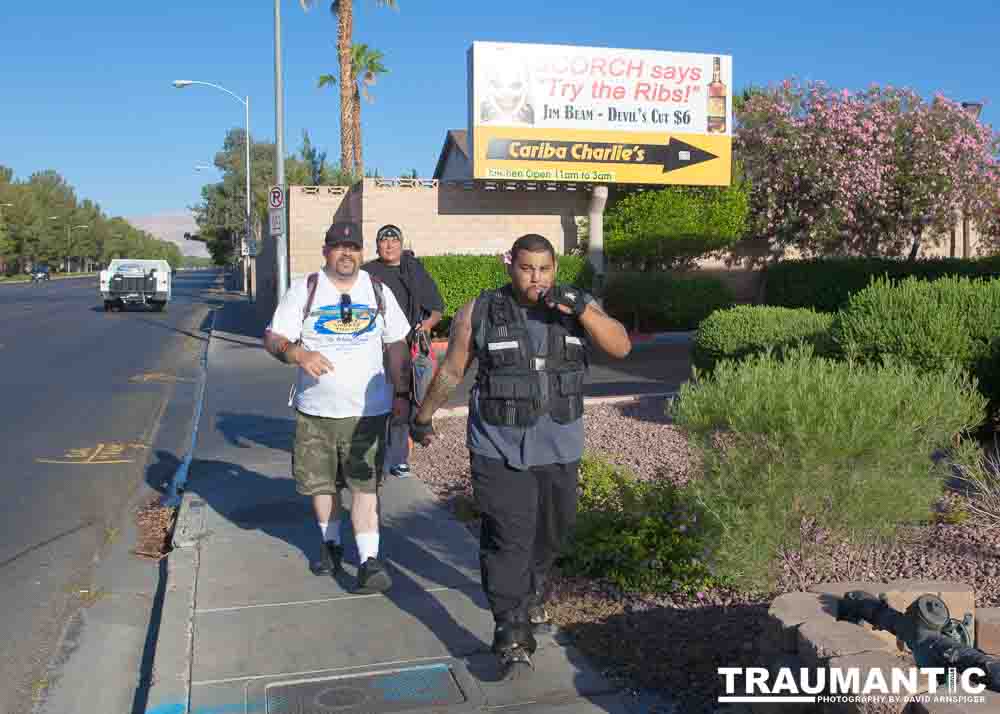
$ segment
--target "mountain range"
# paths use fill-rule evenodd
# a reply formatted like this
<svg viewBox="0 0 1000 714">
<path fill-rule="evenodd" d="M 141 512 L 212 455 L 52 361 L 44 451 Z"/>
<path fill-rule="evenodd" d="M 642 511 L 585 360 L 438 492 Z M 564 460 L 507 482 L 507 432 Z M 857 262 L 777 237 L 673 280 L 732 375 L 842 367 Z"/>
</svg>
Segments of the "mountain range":
<svg viewBox="0 0 1000 714">
<path fill-rule="evenodd" d="M 183 255 L 197 257 L 209 257 L 209 253 L 204 243 L 199 241 L 186 240 L 183 235 L 187 232 L 193 234 L 197 233 L 198 229 L 193 216 L 190 212 L 179 212 L 150 215 L 125 217 L 127 221 L 134 226 L 151 234 L 158 239 L 171 242 L 177 245 Z"/>
</svg>

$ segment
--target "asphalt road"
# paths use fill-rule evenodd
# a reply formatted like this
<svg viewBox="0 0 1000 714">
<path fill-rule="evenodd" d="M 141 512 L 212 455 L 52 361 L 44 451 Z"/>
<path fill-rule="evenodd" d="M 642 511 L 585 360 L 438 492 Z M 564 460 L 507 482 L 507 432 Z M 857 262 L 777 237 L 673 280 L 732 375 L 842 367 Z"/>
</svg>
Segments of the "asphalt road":
<svg viewBox="0 0 1000 714">
<path fill-rule="evenodd" d="M 166 476 L 156 462 L 167 434 L 171 443 L 165 448 L 181 457 L 205 340 L 219 274 L 202 271 L 175 274 L 174 297 L 165 313 L 130 310 L 104 314 L 95 278 L 0 286 L 0 486 L 0 712 L 12 714 L 27 711 L 32 699 L 43 695 L 51 677 L 51 663 L 65 639 L 64 625 L 80 601 L 98 557 L 120 531 L 127 504 L 150 482 Z"/>
</svg>

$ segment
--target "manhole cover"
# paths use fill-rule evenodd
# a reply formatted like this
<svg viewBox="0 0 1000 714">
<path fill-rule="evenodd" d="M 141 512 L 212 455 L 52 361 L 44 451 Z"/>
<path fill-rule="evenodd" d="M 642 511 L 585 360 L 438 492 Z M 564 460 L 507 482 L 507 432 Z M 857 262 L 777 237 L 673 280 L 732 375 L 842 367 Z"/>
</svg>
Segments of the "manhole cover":
<svg viewBox="0 0 1000 714">
<path fill-rule="evenodd" d="M 450 667 L 444 663 L 391 672 L 269 685 L 266 691 L 267 714 L 386 714 L 427 707 L 465 703 L 466 698 L 458 686 Z"/>
</svg>

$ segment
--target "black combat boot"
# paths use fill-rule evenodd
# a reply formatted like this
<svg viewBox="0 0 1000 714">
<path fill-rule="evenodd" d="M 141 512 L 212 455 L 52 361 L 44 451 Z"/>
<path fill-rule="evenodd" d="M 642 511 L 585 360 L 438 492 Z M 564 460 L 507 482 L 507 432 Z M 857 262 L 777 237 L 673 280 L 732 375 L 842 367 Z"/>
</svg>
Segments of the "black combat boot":
<svg viewBox="0 0 1000 714">
<path fill-rule="evenodd" d="M 530 657 L 535 651 L 537 644 L 532 633 L 531 628 L 525 617 L 521 616 L 498 622 L 495 629 L 492 650 L 498 657 L 499 663 L 500 677 L 502 681 L 513 681 L 530 677 L 534 668 Z"/>
</svg>

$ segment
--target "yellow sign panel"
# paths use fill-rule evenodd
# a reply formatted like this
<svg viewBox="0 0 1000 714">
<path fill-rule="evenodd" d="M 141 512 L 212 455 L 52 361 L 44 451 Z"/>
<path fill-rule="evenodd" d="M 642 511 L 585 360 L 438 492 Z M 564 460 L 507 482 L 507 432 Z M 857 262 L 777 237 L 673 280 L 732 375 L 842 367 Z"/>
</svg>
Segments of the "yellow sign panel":
<svg viewBox="0 0 1000 714">
<path fill-rule="evenodd" d="M 474 131 L 474 178 L 490 180 L 583 182 L 641 184 L 729 185 L 731 178 L 731 137 L 687 134 L 662 134 L 567 130 L 509 129 L 480 127 Z"/>
<path fill-rule="evenodd" d="M 727 55 L 538 44 L 474 42 L 469 52 L 469 117 L 473 175 L 477 179 L 652 184 L 727 185 L 731 182 L 732 115 L 732 59 Z"/>
</svg>

